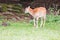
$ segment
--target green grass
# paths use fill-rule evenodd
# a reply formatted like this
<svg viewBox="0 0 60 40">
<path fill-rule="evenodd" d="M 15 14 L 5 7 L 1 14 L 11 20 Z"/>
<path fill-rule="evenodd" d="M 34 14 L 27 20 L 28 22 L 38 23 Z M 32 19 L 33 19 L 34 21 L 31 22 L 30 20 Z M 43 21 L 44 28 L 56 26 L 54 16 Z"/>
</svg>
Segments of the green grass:
<svg viewBox="0 0 60 40">
<path fill-rule="evenodd" d="M 56 22 L 52 20 L 53 21 L 48 21 L 51 20 L 50 18 L 47 22 L 46 20 L 46 24 L 45 27 L 40 27 L 42 28 L 38 27 L 40 28 L 34 28 L 33 25 L 33 21 L 32 23 L 20 22 L 11 22 L 13 21 L 9 22 L 7 22 L 11 24 L 11 25 L 6 27 L 2 26 L 0 26 L 0 40 L 60 40 L 60 20 L 56 19 L 59 21 L 56 21 Z M 0 22 L 1 24 L 1 20 Z M 55 18 L 54 17 L 54 19 L 55 19 Z"/>
</svg>

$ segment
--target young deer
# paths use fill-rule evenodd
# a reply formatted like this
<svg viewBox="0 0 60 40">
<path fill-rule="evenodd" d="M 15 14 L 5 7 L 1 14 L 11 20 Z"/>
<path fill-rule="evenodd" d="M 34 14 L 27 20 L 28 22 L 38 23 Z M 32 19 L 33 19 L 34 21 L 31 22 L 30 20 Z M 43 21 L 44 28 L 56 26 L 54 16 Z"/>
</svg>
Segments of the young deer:
<svg viewBox="0 0 60 40">
<path fill-rule="evenodd" d="M 38 19 L 41 18 L 41 23 L 40 27 L 44 26 L 45 25 L 46 15 L 46 8 L 44 7 L 39 7 L 34 9 L 30 8 L 30 7 L 29 5 L 26 9 L 25 7 L 25 13 L 28 13 L 32 15 L 34 19 L 34 27 L 37 27 L 38 29 Z"/>
</svg>

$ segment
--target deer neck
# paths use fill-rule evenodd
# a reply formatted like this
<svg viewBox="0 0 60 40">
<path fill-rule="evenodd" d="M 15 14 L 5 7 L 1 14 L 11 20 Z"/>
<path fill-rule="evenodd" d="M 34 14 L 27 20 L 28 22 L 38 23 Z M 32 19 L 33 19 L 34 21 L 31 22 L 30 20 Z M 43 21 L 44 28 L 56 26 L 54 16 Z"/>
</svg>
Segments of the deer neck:
<svg viewBox="0 0 60 40">
<path fill-rule="evenodd" d="M 33 16 L 33 9 L 29 8 L 29 14 Z"/>
</svg>

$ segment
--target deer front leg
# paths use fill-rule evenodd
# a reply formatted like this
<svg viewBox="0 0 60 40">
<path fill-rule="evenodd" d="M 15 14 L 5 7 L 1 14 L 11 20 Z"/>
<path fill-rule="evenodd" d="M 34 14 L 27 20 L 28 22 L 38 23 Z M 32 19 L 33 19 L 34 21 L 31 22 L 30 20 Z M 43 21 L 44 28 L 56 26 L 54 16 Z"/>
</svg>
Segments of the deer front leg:
<svg viewBox="0 0 60 40">
<path fill-rule="evenodd" d="M 34 23 L 34 27 L 36 27 L 36 23 L 35 20 L 36 22 L 35 18 L 33 19 Z"/>
<path fill-rule="evenodd" d="M 41 18 L 41 22 L 40 27 L 44 26 L 43 25 L 43 18 Z"/>
<path fill-rule="evenodd" d="M 38 28 L 38 18 L 36 18 L 36 28 Z"/>
<path fill-rule="evenodd" d="M 44 19 L 43 28 L 45 26 L 46 18 L 45 16 Z"/>
</svg>

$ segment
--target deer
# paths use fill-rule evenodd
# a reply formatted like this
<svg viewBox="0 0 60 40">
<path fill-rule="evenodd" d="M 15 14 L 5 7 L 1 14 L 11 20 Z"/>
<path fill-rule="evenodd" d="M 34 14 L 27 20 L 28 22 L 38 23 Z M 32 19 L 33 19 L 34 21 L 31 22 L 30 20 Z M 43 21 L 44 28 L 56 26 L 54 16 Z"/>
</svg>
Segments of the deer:
<svg viewBox="0 0 60 40">
<path fill-rule="evenodd" d="M 25 13 L 30 13 L 28 14 L 32 15 L 34 23 L 34 27 L 38 28 L 38 22 L 39 18 L 41 18 L 41 22 L 40 27 L 44 27 L 45 26 L 46 16 L 46 12 L 47 14 L 46 9 L 45 7 L 38 7 L 33 9 L 29 7 L 31 6 L 29 6 L 25 8 Z"/>
</svg>

